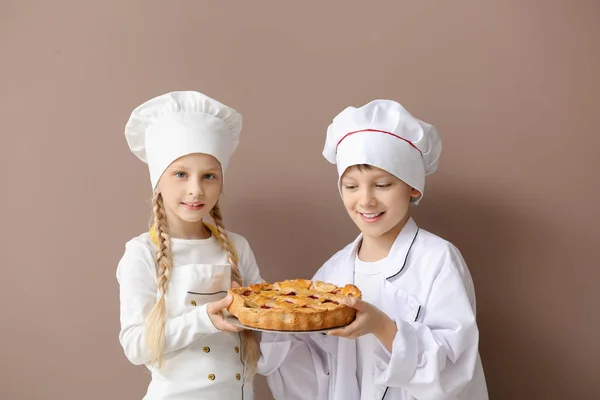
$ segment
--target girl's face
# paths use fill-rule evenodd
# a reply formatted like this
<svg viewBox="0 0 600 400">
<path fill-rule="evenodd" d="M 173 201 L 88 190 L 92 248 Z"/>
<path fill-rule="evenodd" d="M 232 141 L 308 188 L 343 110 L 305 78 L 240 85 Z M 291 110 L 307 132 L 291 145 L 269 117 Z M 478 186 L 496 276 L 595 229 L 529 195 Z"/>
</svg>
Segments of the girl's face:
<svg viewBox="0 0 600 400">
<path fill-rule="evenodd" d="M 353 221 L 366 237 L 377 238 L 389 235 L 398 234 L 408 219 L 411 197 L 419 196 L 419 192 L 388 172 L 372 166 L 354 166 L 347 169 L 341 177 L 341 190 L 343 202 L 348 213 Z"/>
<path fill-rule="evenodd" d="M 201 237 L 206 233 L 206 229 L 201 222 L 204 217 L 208 216 L 210 212 L 217 202 L 222 189 L 222 172 L 220 164 L 213 156 L 200 153 L 195 153 L 181 157 L 173 162 L 162 175 L 158 184 L 158 189 L 162 197 L 168 223 L 170 234 L 175 237 Z"/>
</svg>

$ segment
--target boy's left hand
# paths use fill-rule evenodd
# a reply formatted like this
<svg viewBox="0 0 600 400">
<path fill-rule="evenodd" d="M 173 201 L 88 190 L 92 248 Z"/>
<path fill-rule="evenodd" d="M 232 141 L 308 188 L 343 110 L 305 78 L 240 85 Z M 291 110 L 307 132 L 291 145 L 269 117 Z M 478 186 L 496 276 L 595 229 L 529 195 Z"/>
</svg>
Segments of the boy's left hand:
<svg viewBox="0 0 600 400">
<path fill-rule="evenodd" d="M 342 300 L 344 304 L 357 310 L 356 317 L 352 323 L 343 328 L 335 329 L 327 332 L 327 335 L 336 336 L 354 339 L 370 333 L 377 337 L 390 351 L 391 349 L 393 340 L 397 331 L 396 323 L 391 319 L 382 311 L 370 303 L 354 298 L 346 298 Z"/>
</svg>

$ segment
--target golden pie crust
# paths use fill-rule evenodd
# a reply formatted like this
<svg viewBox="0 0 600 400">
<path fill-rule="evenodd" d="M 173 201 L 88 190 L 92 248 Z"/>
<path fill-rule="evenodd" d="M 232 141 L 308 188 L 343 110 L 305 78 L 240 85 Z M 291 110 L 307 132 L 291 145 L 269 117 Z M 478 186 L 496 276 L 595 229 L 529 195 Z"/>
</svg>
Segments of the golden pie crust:
<svg viewBox="0 0 600 400">
<path fill-rule="evenodd" d="M 355 319 L 356 310 L 341 303 L 343 297 L 361 298 L 362 294 L 358 287 L 352 284 L 348 284 L 343 287 L 339 287 L 333 284 L 320 281 L 314 281 L 303 279 L 295 279 L 272 283 L 263 283 L 237 288 L 232 288 L 227 292 L 234 298 L 227 310 L 245 326 L 267 330 L 286 331 L 308 331 L 328 329 L 347 325 Z"/>
</svg>

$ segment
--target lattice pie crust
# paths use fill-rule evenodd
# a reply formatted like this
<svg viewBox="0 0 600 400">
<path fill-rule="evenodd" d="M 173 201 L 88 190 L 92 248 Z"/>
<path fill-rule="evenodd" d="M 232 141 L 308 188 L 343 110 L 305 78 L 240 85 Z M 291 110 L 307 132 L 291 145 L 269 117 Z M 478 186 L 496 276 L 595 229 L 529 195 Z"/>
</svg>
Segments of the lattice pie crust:
<svg viewBox="0 0 600 400">
<path fill-rule="evenodd" d="M 234 299 L 228 309 L 231 314 L 238 318 L 241 323 L 247 326 L 267 330 L 290 331 L 312 331 L 344 326 L 355 320 L 356 310 L 340 303 L 341 298 L 346 297 L 361 298 L 362 294 L 356 285 L 350 284 L 340 287 L 330 283 L 300 279 L 272 283 L 262 283 L 239 288 L 230 288 L 229 293 Z"/>
</svg>

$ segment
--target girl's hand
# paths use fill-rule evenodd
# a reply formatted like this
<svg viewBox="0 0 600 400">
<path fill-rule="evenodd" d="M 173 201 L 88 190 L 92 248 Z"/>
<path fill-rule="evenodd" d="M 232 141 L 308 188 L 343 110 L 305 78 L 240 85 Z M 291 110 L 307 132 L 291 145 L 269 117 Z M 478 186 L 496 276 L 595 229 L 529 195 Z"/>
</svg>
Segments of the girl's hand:
<svg viewBox="0 0 600 400">
<path fill-rule="evenodd" d="M 227 308 L 231 303 L 233 299 L 229 295 L 221 300 L 207 304 L 207 311 L 210 319 L 214 326 L 218 329 L 222 331 L 229 332 L 238 332 L 242 330 L 242 328 L 237 327 L 227 322 L 224 317 L 222 310 Z M 231 287 L 233 288 L 241 286 L 236 282 L 232 280 Z"/>
<path fill-rule="evenodd" d="M 396 323 L 388 317 L 385 313 L 370 303 L 354 298 L 344 298 L 342 303 L 357 310 L 356 317 L 354 321 L 346 327 L 332 330 L 326 333 L 329 335 L 354 339 L 370 333 L 377 337 L 381 342 L 385 346 L 391 351 L 393 340 L 397 331 Z"/>
</svg>

